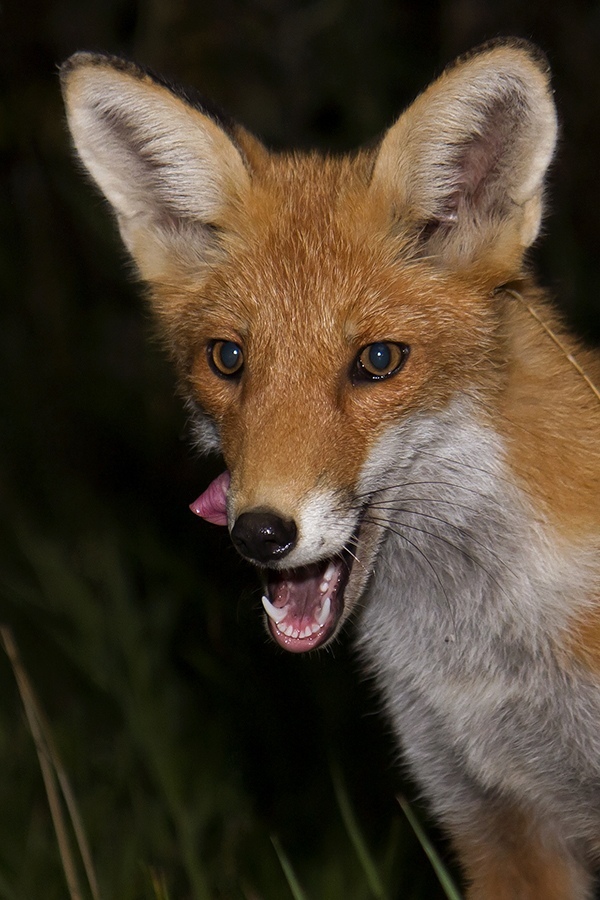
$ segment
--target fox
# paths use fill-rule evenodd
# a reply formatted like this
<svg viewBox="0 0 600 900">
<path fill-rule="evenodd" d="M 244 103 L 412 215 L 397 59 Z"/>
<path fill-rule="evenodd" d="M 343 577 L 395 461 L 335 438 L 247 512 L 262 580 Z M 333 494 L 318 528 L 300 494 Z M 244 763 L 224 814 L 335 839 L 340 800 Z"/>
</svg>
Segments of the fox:
<svg viewBox="0 0 600 900">
<path fill-rule="evenodd" d="M 586 900 L 592 898 L 600 855 L 600 438 L 600 355 L 571 336 L 531 269 L 530 249 L 540 234 L 547 176 L 556 149 L 558 126 L 548 63 L 540 49 L 519 39 L 502 38 L 462 55 L 424 90 L 375 143 L 347 155 L 272 150 L 209 102 L 128 61 L 104 54 L 76 53 L 60 69 L 68 126 L 80 161 L 114 211 L 121 237 L 145 288 L 173 362 L 198 448 L 221 454 L 225 468 L 191 506 L 197 515 L 228 529 L 235 548 L 260 573 L 266 629 L 280 649 L 303 654 L 329 645 L 349 628 L 361 666 L 375 678 L 403 760 L 448 839 L 463 871 L 467 900 Z"/>
</svg>

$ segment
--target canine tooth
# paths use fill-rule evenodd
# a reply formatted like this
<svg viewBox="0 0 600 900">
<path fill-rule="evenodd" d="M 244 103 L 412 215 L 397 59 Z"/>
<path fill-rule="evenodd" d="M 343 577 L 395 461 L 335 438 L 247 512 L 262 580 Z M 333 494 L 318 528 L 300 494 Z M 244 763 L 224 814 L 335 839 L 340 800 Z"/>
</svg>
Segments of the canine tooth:
<svg viewBox="0 0 600 900">
<path fill-rule="evenodd" d="M 286 616 L 288 611 L 287 607 L 279 608 L 275 607 L 270 601 L 268 597 L 265 594 L 262 598 L 262 604 L 268 616 L 277 624 L 281 622 Z"/>
<path fill-rule="evenodd" d="M 336 571 L 336 567 L 334 562 L 330 562 L 324 574 L 324 581 L 330 582 L 332 578 Z"/>
<path fill-rule="evenodd" d="M 330 562 L 323 576 L 323 578 L 320 584 L 319 589 L 321 593 L 325 593 L 327 590 L 336 571 L 336 567 L 334 563 Z"/>
<path fill-rule="evenodd" d="M 330 609 L 331 605 L 329 596 L 324 601 L 322 608 L 316 617 L 316 621 L 320 627 L 324 625 L 328 618 L 330 613 Z"/>
</svg>

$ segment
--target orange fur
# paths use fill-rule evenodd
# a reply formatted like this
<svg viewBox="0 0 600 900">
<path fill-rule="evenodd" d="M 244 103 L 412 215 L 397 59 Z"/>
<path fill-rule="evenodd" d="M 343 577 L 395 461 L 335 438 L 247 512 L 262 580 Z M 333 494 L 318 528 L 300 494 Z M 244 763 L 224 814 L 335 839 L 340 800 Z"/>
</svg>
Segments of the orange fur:
<svg viewBox="0 0 600 900">
<path fill-rule="evenodd" d="M 425 401 L 442 409 L 458 380 L 466 379 L 487 351 L 484 336 L 489 327 L 490 311 L 478 279 L 434 274 L 418 259 L 402 270 L 396 260 L 411 238 L 406 233 L 389 240 L 388 211 L 347 161 L 283 158 L 272 159 L 266 172 L 254 172 L 254 187 L 240 216 L 244 221 L 230 223 L 236 236 L 226 264 L 212 273 L 201 291 L 208 297 L 200 329 L 191 333 L 195 318 L 190 312 L 198 297 L 192 289 L 178 312 L 185 332 L 175 332 L 184 347 L 203 347 L 212 334 L 241 340 L 252 326 L 262 344 L 247 343 L 247 352 L 256 361 L 251 382 L 245 383 L 241 398 L 211 376 L 204 351 L 195 356 L 188 378 L 201 404 L 223 427 L 229 468 L 237 472 L 242 507 L 254 504 L 266 472 L 276 487 L 285 479 L 287 492 L 293 490 L 289 470 L 296 472 L 296 497 L 309 490 L 320 467 L 336 488 L 352 482 L 381 431 L 395 418 L 398 407 L 417 408 Z M 356 390 L 345 377 L 340 380 L 337 371 L 349 369 L 358 348 L 382 336 L 415 345 L 401 381 L 383 383 L 376 397 L 368 390 Z M 168 288 L 158 301 L 167 318 L 167 331 L 173 333 L 173 294 Z M 314 420 L 313 436 L 323 435 L 323 444 L 302 439 L 310 420 Z M 304 360 L 312 345 L 321 349 L 308 371 Z M 458 332 L 449 334 L 445 326 L 450 317 L 461 320 Z M 261 431 L 272 435 L 267 447 L 256 437 Z M 340 446 L 354 446 L 354 454 L 340 454 Z M 301 265 L 290 270 L 289 259 L 301 259 Z M 289 447 L 299 454 L 290 466 Z M 416 340 L 426 320 L 427 334 Z"/>
<path fill-rule="evenodd" d="M 470 833 L 466 832 L 453 840 L 464 867 L 468 884 L 466 900 L 571 900 L 589 887 L 589 879 L 581 870 L 576 860 L 565 857 L 560 837 L 552 834 L 552 825 L 544 829 L 529 816 L 509 806 L 490 816 L 487 827 L 493 834 L 493 840 L 479 828 Z"/>
<path fill-rule="evenodd" d="M 565 666 L 570 667 L 574 661 L 580 664 L 593 673 L 595 677 L 600 677 L 600 597 L 592 600 L 588 608 L 584 610 L 569 623 L 569 627 L 564 639 L 562 647 L 565 651 Z"/>
<path fill-rule="evenodd" d="M 115 209 L 123 238 L 144 280 L 189 403 L 199 418 L 205 447 L 222 451 L 232 478 L 219 510 L 244 556 L 267 568 L 273 602 L 264 598 L 272 636 L 296 653 L 326 643 L 353 611 L 361 615 L 363 653 L 380 677 L 392 718 L 409 760 L 451 832 L 470 883 L 468 900 L 581 900 L 589 894 L 600 812 L 586 803 L 598 773 L 593 708 L 600 715 L 600 609 L 598 556 L 600 528 L 600 401 L 541 325 L 538 315 L 583 362 L 591 378 L 600 376 L 600 361 L 568 339 L 528 273 L 523 257 L 540 230 L 544 178 L 557 132 L 546 64 L 533 48 L 509 41 L 481 48 L 449 68 L 392 126 L 375 149 L 342 158 L 270 153 L 249 133 L 186 101 L 136 68 L 107 57 L 76 55 L 62 70 L 69 121 L 82 160 Z M 364 348 L 384 342 L 411 348 L 403 367 L 377 380 L 355 378 Z M 238 378 L 226 378 L 210 363 L 213 343 L 233 342 L 245 361 Z M 461 817 L 471 808 L 480 813 L 466 828 Z M 578 803 L 569 795 L 582 782 Z"/>
<path fill-rule="evenodd" d="M 551 520 L 554 527 L 570 538 L 596 533 L 600 511 L 600 473 L 598 439 L 600 428 L 600 403 L 588 386 L 518 300 L 514 299 L 509 321 L 512 360 L 506 393 L 502 400 L 497 426 L 510 440 L 511 464 L 517 476 L 522 479 L 537 505 Z M 548 306 L 542 309 L 542 316 L 557 331 L 561 330 Z M 595 358 L 590 355 L 590 372 L 594 372 Z M 575 352 L 584 360 L 585 354 L 578 347 Z M 571 348 L 574 342 L 565 338 Z"/>
</svg>

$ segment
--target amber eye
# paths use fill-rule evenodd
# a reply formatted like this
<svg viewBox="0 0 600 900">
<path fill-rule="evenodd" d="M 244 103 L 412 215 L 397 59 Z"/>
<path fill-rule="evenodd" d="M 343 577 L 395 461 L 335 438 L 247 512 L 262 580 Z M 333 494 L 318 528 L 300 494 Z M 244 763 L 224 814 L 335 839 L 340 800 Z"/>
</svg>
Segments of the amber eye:
<svg viewBox="0 0 600 900">
<path fill-rule="evenodd" d="M 352 381 L 379 381 L 387 378 L 395 374 L 401 369 L 409 354 L 409 346 L 404 344 L 393 342 L 375 342 L 364 347 L 357 356 L 352 373 Z"/>
<path fill-rule="evenodd" d="M 210 343 L 207 349 L 209 362 L 213 370 L 220 376 L 228 378 L 238 376 L 241 372 L 244 360 L 242 348 L 236 343 L 232 341 L 215 340 Z"/>
</svg>

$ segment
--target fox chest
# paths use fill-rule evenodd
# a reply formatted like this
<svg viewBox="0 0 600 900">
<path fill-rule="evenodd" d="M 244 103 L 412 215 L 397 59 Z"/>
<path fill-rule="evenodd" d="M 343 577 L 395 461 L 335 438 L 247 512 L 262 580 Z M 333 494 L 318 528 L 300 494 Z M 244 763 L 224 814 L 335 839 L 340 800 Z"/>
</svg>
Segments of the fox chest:
<svg viewBox="0 0 600 900">
<path fill-rule="evenodd" d="M 473 793 L 509 795 L 543 807 L 545 813 L 569 817 L 573 828 L 587 834 L 600 826 L 600 687 L 594 680 L 561 667 L 548 636 L 552 618 L 537 610 L 534 603 L 542 599 L 550 609 L 566 586 L 532 578 L 531 543 L 515 541 L 510 573 L 489 557 L 481 567 L 454 560 L 454 567 L 424 542 L 417 553 L 413 547 L 408 552 L 397 537 L 383 548 L 358 629 L 358 645 L 368 668 L 376 674 L 392 726 L 417 779 L 431 797 L 458 796 L 466 804 Z M 426 565 L 422 553 L 429 553 Z"/>
</svg>

